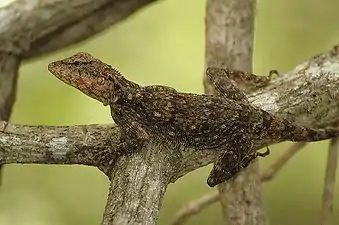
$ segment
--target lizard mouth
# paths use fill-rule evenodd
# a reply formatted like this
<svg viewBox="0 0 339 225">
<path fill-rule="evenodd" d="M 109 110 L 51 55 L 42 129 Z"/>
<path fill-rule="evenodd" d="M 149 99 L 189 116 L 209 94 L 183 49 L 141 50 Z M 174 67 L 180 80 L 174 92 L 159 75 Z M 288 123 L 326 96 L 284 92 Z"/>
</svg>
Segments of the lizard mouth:
<svg viewBox="0 0 339 225">
<path fill-rule="evenodd" d="M 64 77 L 64 78 L 67 76 L 62 76 L 62 71 L 61 73 L 62 69 L 61 68 L 63 67 L 56 62 L 52 62 L 50 63 L 49 63 L 47 68 L 50 73 L 51 73 L 59 79 L 65 82 L 67 80 L 61 78 Z"/>
<path fill-rule="evenodd" d="M 53 74 L 57 74 L 58 73 L 56 69 L 55 71 L 56 66 L 54 62 L 50 63 L 49 63 L 47 68 L 48 70 L 49 71 Z"/>
<path fill-rule="evenodd" d="M 58 61 L 53 62 L 49 63 L 47 67 L 48 71 L 60 80 L 69 85 L 73 86 L 72 82 L 72 76 L 71 76 L 68 68 L 64 65 Z"/>
</svg>

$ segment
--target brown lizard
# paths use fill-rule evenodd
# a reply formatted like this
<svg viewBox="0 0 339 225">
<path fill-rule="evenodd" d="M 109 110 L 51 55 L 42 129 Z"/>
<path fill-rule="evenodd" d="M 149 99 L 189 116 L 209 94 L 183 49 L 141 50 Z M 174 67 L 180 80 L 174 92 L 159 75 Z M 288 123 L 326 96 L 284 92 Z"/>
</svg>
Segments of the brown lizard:
<svg viewBox="0 0 339 225">
<path fill-rule="evenodd" d="M 141 86 L 125 78 L 118 70 L 86 53 L 79 53 L 65 59 L 48 64 L 48 70 L 58 78 L 89 96 L 103 103 L 110 106 L 112 117 L 121 130 L 121 138 L 116 155 L 132 153 L 146 146 L 150 140 L 155 139 L 170 142 L 174 147 L 179 146 L 192 147 L 198 150 L 203 149 L 217 149 L 221 151 L 221 155 L 217 160 L 207 180 L 208 185 L 212 187 L 231 178 L 245 167 L 258 156 L 266 156 L 270 152 L 259 153 L 253 147 L 253 140 L 269 139 L 275 142 L 287 140 L 294 141 L 318 141 L 339 136 L 339 129 L 327 129 L 317 130 L 300 126 L 251 105 L 248 101 L 246 96 L 233 82 L 242 83 L 248 86 L 263 86 L 269 83 L 271 77 L 261 77 L 239 71 L 231 71 L 220 68 L 207 68 L 206 73 L 217 91 L 219 96 L 178 92 L 173 88 L 160 85 Z"/>
</svg>

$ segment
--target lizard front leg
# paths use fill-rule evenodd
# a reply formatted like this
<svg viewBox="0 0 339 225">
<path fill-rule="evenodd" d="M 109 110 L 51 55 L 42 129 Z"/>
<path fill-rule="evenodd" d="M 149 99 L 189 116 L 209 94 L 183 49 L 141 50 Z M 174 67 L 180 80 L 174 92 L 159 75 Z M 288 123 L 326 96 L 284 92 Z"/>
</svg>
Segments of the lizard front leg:
<svg viewBox="0 0 339 225">
<path fill-rule="evenodd" d="M 119 126 L 121 133 L 119 143 L 117 147 L 117 151 L 116 151 L 118 155 L 129 154 L 131 154 L 139 150 L 140 150 L 147 145 L 149 140 L 149 136 L 148 134 L 137 121 L 130 121 L 130 122 Z"/>
<path fill-rule="evenodd" d="M 112 170 L 117 161 L 121 156 L 126 155 L 132 154 L 139 151 L 144 147 L 147 145 L 149 139 L 147 133 L 144 132 L 144 130 L 134 124 L 129 128 L 141 132 L 136 135 L 126 132 L 125 128 L 120 127 L 121 134 L 117 145 L 116 148 L 106 152 L 100 151 L 101 152 L 97 155 L 100 155 L 98 162 L 99 163 L 98 168 L 103 171 L 107 176 L 111 176 Z"/>
<path fill-rule="evenodd" d="M 114 153 L 118 157 L 127 154 L 131 154 L 140 150 L 148 144 L 149 140 L 149 135 L 147 132 L 137 120 L 137 119 L 130 116 L 128 111 L 123 112 L 120 108 L 115 106 L 111 106 L 111 114 L 113 119 L 119 127 L 121 135 L 120 136 L 119 143 Z"/>
</svg>

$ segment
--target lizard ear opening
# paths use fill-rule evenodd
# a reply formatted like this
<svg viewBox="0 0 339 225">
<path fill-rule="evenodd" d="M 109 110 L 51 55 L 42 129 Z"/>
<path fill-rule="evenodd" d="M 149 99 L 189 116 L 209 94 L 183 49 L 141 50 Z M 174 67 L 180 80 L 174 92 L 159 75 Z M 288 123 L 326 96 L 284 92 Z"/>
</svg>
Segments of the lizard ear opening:
<svg viewBox="0 0 339 225">
<path fill-rule="evenodd" d="M 112 99 L 112 102 L 115 103 L 117 102 L 119 98 L 115 95 Z"/>
<path fill-rule="evenodd" d="M 117 90 L 118 92 L 117 87 L 119 87 L 115 84 L 114 80 L 111 85 L 109 87 L 110 98 L 108 99 L 110 99 L 110 103 L 115 103 L 117 102 L 119 98 L 117 94 Z"/>
</svg>

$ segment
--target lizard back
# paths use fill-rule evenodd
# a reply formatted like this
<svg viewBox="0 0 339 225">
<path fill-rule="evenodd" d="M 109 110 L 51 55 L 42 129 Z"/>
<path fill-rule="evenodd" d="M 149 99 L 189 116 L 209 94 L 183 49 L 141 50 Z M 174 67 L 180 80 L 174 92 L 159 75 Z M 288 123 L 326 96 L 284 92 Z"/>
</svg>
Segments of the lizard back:
<svg viewBox="0 0 339 225">
<path fill-rule="evenodd" d="M 113 117 L 119 117 L 115 121 L 123 121 L 118 126 L 124 126 L 124 120 L 132 117 L 149 133 L 174 142 L 181 142 L 190 147 L 190 145 L 201 148 L 216 148 L 226 142 L 229 142 L 238 135 L 248 135 L 250 122 L 255 117 L 259 117 L 258 110 L 249 105 L 243 104 L 229 99 L 208 95 L 201 95 L 189 93 L 182 93 L 171 90 L 150 91 L 146 91 L 142 88 L 125 90 L 120 97 L 111 107 Z"/>
</svg>

